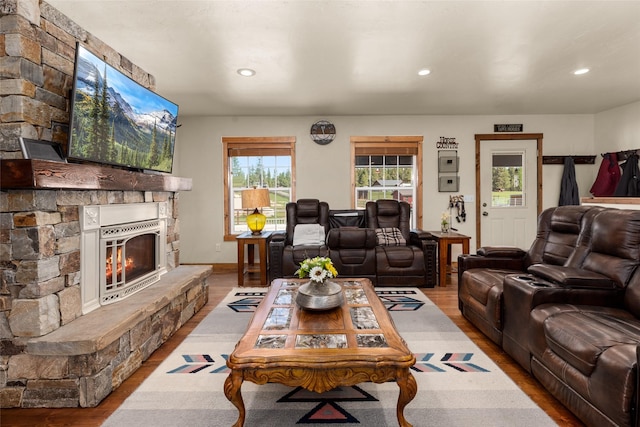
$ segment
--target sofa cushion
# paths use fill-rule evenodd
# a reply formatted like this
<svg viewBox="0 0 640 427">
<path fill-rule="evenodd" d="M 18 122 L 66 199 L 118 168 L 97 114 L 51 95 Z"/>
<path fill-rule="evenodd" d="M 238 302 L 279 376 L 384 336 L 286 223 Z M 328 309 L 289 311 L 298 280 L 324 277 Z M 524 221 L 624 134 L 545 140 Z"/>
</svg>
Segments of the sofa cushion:
<svg viewBox="0 0 640 427">
<path fill-rule="evenodd" d="M 333 250 L 344 249 L 373 249 L 377 243 L 375 231 L 373 229 L 350 227 L 342 227 L 329 230 L 329 233 L 327 234 L 326 243 L 329 248 Z"/>
<path fill-rule="evenodd" d="M 401 232 L 398 228 L 392 227 L 387 228 L 379 228 L 375 229 L 377 240 L 378 245 L 385 246 L 406 246 L 406 241 Z"/>
<path fill-rule="evenodd" d="M 549 348 L 572 366 L 577 369 L 585 375 L 590 375 L 597 365 L 599 357 L 610 348 L 623 344 L 640 345 L 640 321 L 624 310 L 608 308 L 600 308 L 588 306 L 583 310 L 578 305 L 567 311 L 563 311 L 548 317 L 544 322 L 544 331 Z"/>
</svg>

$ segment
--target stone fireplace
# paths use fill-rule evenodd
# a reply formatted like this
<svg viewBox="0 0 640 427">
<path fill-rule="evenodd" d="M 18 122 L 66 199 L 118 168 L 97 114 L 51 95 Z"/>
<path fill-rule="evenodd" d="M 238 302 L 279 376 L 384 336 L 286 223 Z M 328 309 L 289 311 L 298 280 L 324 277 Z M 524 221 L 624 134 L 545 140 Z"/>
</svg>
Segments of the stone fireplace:
<svg viewBox="0 0 640 427">
<path fill-rule="evenodd" d="M 23 407 L 96 407 L 207 302 L 209 266 L 180 266 L 179 192 L 191 190 L 191 179 L 169 175 L 142 173 L 91 164 L 75 164 L 23 158 L 19 137 L 50 141 L 66 147 L 76 42 L 80 42 L 138 83 L 153 90 L 155 78 L 43 1 L 39 0 L 8 0 L 0 6 L 0 107 L 0 408 Z M 128 260 L 134 255 L 140 264 L 133 268 Z"/>
<path fill-rule="evenodd" d="M 81 277 L 82 313 L 86 314 L 103 305 L 117 302 L 137 292 L 158 281 L 166 271 L 166 253 L 161 248 L 166 239 L 167 203 L 140 203 L 116 205 L 86 206 L 80 207 L 81 229 Z"/>
<path fill-rule="evenodd" d="M 0 164 L 0 220 L 3 245 L 0 297 L 0 407 L 94 407 L 137 369 L 149 355 L 170 337 L 207 302 L 208 295 L 207 278 L 212 270 L 207 266 L 179 266 L 179 192 L 191 189 L 191 180 L 171 176 L 143 174 L 99 166 L 32 160 L 4 160 Z M 142 267 L 136 270 L 129 268 L 127 258 L 137 258 Z"/>
</svg>

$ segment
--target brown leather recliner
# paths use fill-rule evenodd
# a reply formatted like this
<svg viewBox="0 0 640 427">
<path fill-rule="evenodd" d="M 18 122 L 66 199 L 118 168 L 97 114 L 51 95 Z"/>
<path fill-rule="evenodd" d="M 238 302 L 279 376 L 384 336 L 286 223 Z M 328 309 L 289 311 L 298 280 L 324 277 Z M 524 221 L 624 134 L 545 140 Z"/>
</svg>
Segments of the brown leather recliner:
<svg viewBox="0 0 640 427">
<path fill-rule="evenodd" d="M 367 202 L 365 209 L 367 227 L 374 229 L 398 229 L 406 243 L 398 245 L 393 244 L 383 244 L 379 242 L 375 249 L 376 256 L 377 286 L 416 286 L 420 287 L 431 286 L 435 283 L 435 267 L 433 260 L 435 242 L 428 240 L 430 236 L 427 232 L 411 231 L 410 212 L 410 205 L 406 202 L 394 200 L 380 200 Z"/>
<path fill-rule="evenodd" d="M 584 218 L 588 211 L 598 212 L 600 208 L 580 206 L 564 206 L 546 209 L 538 216 L 537 235 L 528 252 L 518 248 L 504 247 L 484 247 L 479 249 L 475 255 L 463 254 L 458 257 L 458 291 L 459 307 L 463 315 L 467 319 L 498 345 L 502 345 L 503 337 L 503 283 L 506 275 L 525 274 L 529 266 L 535 264 L 544 264 L 561 265 L 565 264 L 577 247 Z"/>
<path fill-rule="evenodd" d="M 461 303 L 465 316 L 480 328 L 483 306 L 485 325 L 493 323 L 497 312 L 502 315 L 502 348 L 537 379 L 549 392 L 589 426 L 640 426 L 640 211 L 634 210 L 564 206 L 545 211 L 539 222 L 538 238 L 530 250 L 532 264 L 525 256 L 522 260 L 527 266 L 526 271 L 506 275 L 502 281 L 496 274 L 494 286 L 479 287 L 474 279 L 481 276 L 488 281 L 491 264 L 486 268 L 481 267 L 482 256 L 460 256 L 458 261 L 468 258 L 474 267 L 463 271 L 460 291 Z M 479 300 L 481 288 L 501 296 L 501 304 L 494 303 L 491 310 Z M 579 222 L 570 219 L 569 212 L 578 213 L 582 208 L 584 212 Z M 502 248 L 496 255 L 506 255 L 508 249 Z M 502 293 L 495 292 L 501 285 Z"/>
<path fill-rule="evenodd" d="M 325 235 L 329 230 L 329 207 L 327 203 L 316 199 L 300 199 L 296 202 L 289 202 L 286 206 L 286 233 L 274 233 L 269 244 L 270 266 L 270 280 L 281 277 L 292 277 L 304 259 L 319 256 L 328 256 L 328 248 L 324 242 L 318 245 L 310 245 L 294 246 L 294 232 L 297 224 L 319 224 L 325 228 Z"/>
</svg>

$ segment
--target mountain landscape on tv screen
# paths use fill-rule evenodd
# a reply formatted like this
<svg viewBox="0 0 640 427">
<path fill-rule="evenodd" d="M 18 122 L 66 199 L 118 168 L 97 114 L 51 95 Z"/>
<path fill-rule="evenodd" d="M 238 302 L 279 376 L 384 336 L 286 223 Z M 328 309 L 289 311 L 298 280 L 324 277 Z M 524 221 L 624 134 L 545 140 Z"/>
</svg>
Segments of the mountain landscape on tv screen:
<svg viewBox="0 0 640 427">
<path fill-rule="evenodd" d="M 177 112 L 177 106 L 126 77 L 83 49 L 77 55 L 75 90 L 69 151 L 70 157 L 143 169 L 171 172 L 175 139 Z"/>
</svg>

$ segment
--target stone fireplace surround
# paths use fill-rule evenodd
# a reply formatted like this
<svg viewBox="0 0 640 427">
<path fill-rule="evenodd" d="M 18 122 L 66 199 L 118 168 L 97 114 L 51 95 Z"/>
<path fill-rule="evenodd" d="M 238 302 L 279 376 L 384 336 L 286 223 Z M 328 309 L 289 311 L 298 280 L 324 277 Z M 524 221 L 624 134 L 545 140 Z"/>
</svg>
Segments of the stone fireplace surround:
<svg viewBox="0 0 640 427">
<path fill-rule="evenodd" d="M 145 359 L 206 303 L 208 296 L 206 280 L 210 273 L 210 266 L 179 266 L 179 248 L 178 193 L 191 189 L 191 180 L 172 176 L 130 172 L 114 168 L 23 159 L 18 137 L 53 141 L 66 147 L 76 42 L 80 42 L 111 65 L 152 91 L 155 87 L 155 78 L 42 0 L 7 0 L 0 3 L 0 183 L 0 408 L 21 407 L 94 407 L 137 369 Z M 120 302 L 100 307 L 87 314 L 82 314 L 79 207 L 96 206 L 147 203 L 167 204 L 166 245 L 161 245 L 166 258 L 166 273 L 155 283 Z"/>
<path fill-rule="evenodd" d="M 94 407 L 137 369 L 149 355 L 170 337 L 208 301 L 207 277 L 212 273 L 209 266 L 179 266 L 179 249 L 178 193 L 191 189 L 191 180 L 161 175 L 153 176 L 104 167 L 31 160 L 1 160 L 0 216 L 3 234 L 11 244 L 2 254 L 0 304 L 0 407 Z M 119 211 L 126 206 L 144 206 L 142 218 L 155 215 L 165 217 L 167 229 L 163 249 L 167 271 L 159 281 L 119 302 L 99 307 L 87 314 L 82 314 L 81 269 L 80 262 L 81 240 L 80 213 L 84 210 Z M 85 177 L 93 182 L 86 184 Z"/>
</svg>

